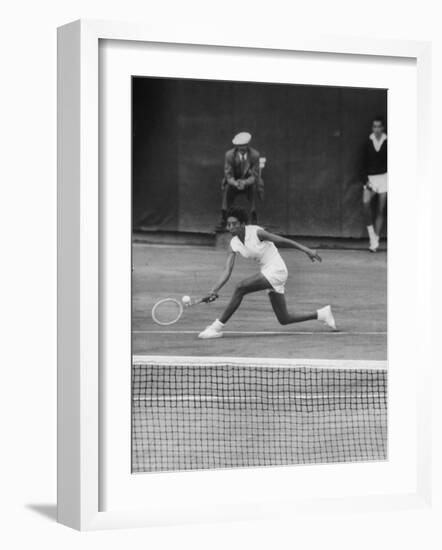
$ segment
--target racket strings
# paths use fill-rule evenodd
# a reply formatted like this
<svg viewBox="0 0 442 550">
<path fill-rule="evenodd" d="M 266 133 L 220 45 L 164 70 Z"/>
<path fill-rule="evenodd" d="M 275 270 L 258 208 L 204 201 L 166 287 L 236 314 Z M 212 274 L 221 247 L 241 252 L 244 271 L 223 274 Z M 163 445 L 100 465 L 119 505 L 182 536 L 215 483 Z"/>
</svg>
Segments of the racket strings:
<svg viewBox="0 0 442 550">
<path fill-rule="evenodd" d="M 171 324 L 177 321 L 180 317 L 182 313 L 183 309 L 181 303 L 174 299 L 165 299 L 155 304 L 152 310 L 152 317 L 156 323 L 164 325 Z"/>
</svg>

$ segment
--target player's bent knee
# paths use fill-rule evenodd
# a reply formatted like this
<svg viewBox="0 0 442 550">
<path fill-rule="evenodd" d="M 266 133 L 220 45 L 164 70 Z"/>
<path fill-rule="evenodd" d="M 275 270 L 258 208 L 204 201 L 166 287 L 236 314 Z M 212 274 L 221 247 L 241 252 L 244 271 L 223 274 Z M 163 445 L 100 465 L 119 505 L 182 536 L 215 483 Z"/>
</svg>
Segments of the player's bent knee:
<svg viewBox="0 0 442 550">
<path fill-rule="evenodd" d="M 287 316 L 282 313 L 275 312 L 277 320 L 278 320 L 279 324 L 283 325 L 287 325 L 289 322 L 289 320 Z"/>
</svg>

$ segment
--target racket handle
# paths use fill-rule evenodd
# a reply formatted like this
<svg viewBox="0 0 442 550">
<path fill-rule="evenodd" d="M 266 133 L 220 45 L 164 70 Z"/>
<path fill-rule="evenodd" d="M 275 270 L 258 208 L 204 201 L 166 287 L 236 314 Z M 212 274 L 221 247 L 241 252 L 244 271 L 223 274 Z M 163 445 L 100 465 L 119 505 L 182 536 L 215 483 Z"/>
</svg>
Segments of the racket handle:
<svg viewBox="0 0 442 550">
<path fill-rule="evenodd" d="M 218 293 L 211 293 L 209 295 L 198 300 L 196 303 L 202 303 L 202 302 L 206 303 L 210 303 L 214 301 L 219 297 Z M 212 299 L 209 298 L 212 297 Z"/>
</svg>

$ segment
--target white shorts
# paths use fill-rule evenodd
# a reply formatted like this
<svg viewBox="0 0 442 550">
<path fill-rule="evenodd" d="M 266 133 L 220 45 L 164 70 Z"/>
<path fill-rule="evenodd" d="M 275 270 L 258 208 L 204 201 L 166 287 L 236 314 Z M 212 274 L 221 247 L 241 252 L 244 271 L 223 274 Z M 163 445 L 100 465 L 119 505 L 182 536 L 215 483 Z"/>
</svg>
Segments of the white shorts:
<svg viewBox="0 0 442 550">
<path fill-rule="evenodd" d="M 288 270 L 283 262 L 273 265 L 264 266 L 261 270 L 261 273 L 269 282 L 272 286 L 272 290 L 283 295 L 285 291 L 285 286 L 288 276 Z"/>
<path fill-rule="evenodd" d="M 372 175 L 368 175 L 368 181 L 367 188 L 378 194 L 382 193 L 386 193 L 388 190 L 388 173 Z"/>
</svg>

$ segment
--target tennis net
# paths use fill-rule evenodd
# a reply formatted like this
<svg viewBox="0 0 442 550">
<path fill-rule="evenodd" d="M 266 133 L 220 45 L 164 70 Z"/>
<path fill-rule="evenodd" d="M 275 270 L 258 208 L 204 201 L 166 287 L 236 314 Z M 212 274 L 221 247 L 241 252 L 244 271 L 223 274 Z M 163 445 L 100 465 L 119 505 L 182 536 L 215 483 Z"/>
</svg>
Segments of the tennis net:
<svg viewBox="0 0 442 550">
<path fill-rule="evenodd" d="M 209 358 L 164 358 L 155 357 L 134 357 L 132 371 L 132 472 L 143 472 L 250 467 L 302 464 L 385 460 L 387 456 L 387 372 L 385 362 L 316 361 Z"/>
</svg>

